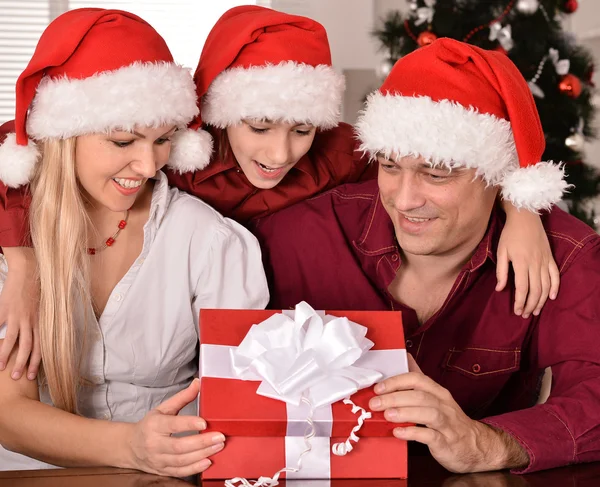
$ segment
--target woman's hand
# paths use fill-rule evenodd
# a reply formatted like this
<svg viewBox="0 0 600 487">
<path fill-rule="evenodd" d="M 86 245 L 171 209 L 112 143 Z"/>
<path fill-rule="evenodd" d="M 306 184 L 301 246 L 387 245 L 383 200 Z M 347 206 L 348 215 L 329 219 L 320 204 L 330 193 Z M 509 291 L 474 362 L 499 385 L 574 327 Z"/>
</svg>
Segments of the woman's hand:
<svg viewBox="0 0 600 487">
<path fill-rule="evenodd" d="M 36 278 L 36 272 L 37 266 L 33 249 L 22 247 L 3 248 L 9 270 L 0 295 L 0 324 L 7 324 L 6 334 L 3 345 L 0 349 L 0 371 L 5 369 L 11 351 L 18 342 L 18 354 L 11 375 L 12 379 L 19 380 L 27 367 L 27 378 L 32 381 L 36 378 L 41 360 L 41 355 L 38 328 L 39 284 Z"/>
<path fill-rule="evenodd" d="M 171 436 L 178 433 L 202 431 L 206 429 L 206 423 L 202 418 L 189 416 L 176 416 L 181 409 L 196 399 L 199 393 L 199 380 L 195 379 L 188 388 L 175 395 L 150 412 L 140 421 L 134 425 L 133 431 L 130 441 L 131 458 L 128 467 L 159 475 L 178 477 L 184 477 L 200 473 L 207 469 L 211 464 L 209 457 L 223 449 L 225 438 L 223 434 L 216 432 L 204 433 L 181 437 Z"/>
</svg>

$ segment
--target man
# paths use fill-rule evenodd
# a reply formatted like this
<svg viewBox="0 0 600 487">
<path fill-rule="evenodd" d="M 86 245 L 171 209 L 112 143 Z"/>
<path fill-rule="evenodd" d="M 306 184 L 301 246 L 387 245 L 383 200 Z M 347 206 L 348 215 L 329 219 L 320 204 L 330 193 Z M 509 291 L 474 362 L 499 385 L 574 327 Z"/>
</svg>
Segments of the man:
<svg viewBox="0 0 600 487">
<path fill-rule="evenodd" d="M 495 203 L 499 192 L 516 205 L 530 209 L 547 209 L 560 198 L 566 188 L 561 167 L 540 161 L 544 148 L 544 138 L 537 112 L 525 81 L 506 56 L 443 38 L 399 60 L 379 91 L 371 96 L 357 126 L 363 149 L 369 151 L 379 163 L 378 181 L 343 186 L 258 222 L 256 233 L 263 246 L 265 263 L 272 287 L 271 308 L 288 308 L 303 300 L 320 309 L 401 310 L 409 351 L 413 358 L 410 373 L 387 380 L 374 389 L 378 395 L 370 404 L 372 410 L 383 410 L 389 422 L 416 423 L 415 427 L 396 427 L 394 436 L 426 444 L 434 457 L 450 471 L 469 472 L 510 468 L 523 472 L 600 459 L 600 303 L 596 290 L 600 279 L 600 238 L 592 229 L 558 209 L 544 215 L 544 223 L 561 275 L 561 292 L 538 316 L 518 317 L 511 311 L 512 291 L 495 292 L 495 252 L 504 220 Z M 547 403 L 536 405 L 541 374 L 546 367 L 552 367 L 553 387 Z"/>
</svg>

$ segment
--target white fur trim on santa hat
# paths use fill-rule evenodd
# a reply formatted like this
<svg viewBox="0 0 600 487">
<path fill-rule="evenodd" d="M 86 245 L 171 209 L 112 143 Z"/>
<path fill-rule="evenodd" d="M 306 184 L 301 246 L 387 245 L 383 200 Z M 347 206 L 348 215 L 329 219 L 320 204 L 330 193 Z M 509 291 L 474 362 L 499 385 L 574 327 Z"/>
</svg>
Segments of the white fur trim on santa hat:
<svg viewBox="0 0 600 487">
<path fill-rule="evenodd" d="M 201 129 L 196 130 L 188 129 L 183 129 L 176 132 L 173 137 L 168 166 L 180 173 L 204 169 L 209 164 L 213 148 L 213 140 L 211 135 L 207 132 Z"/>
<path fill-rule="evenodd" d="M 230 68 L 219 74 L 211 84 L 202 102 L 202 118 L 205 123 L 221 128 L 234 125 L 245 119 L 268 119 L 274 121 L 305 123 L 324 129 L 329 129 L 338 125 L 341 115 L 341 105 L 345 84 L 344 77 L 334 71 L 332 67 L 325 65 L 311 66 L 290 61 L 273 65 Z"/>
<path fill-rule="evenodd" d="M 153 63 L 137 63 L 112 71 L 105 71 L 84 79 L 71 79 L 63 77 L 53 79 L 45 78 L 40 82 L 27 119 L 27 132 L 33 138 L 40 140 L 51 138 L 66 138 L 79 135 L 102 132 L 112 129 L 133 130 L 136 125 L 154 127 L 171 124 L 184 127 L 198 112 L 194 82 L 188 69 L 167 62 Z"/>
<path fill-rule="evenodd" d="M 548 210 L 562 198 L 564 192 L 568 190 L 570 186 L 564 179 L 564 165 L 550 162 L 541 162 L 531 166 L 517 169 L 506 175 L 501 185 L 503 198 L 511 202 L 515 207 L 525 209 L 534 212 L 541 210 Z"/>
<path fill-rule="evenodd" d="M 435 166 L 474 168 L 481 177 L 490 184 L 497 184 L 503 179 L 504 174 L 517 168 L 519 163 L 511 128 L 509 121 L 497 118 L 492 115 L 479 113 L 473 108 L 466 108 L 459 104 L 448 100 L 434 101 L 429 97 L 424 96 L 416 97 L 398 96 L 376 92 L 369 95 L 366 108 L 362 111 L 356 124 L 356 129 L 361 142 L 361 150 L 369 152 L 374 158 L 379 152 L 386 157 L 420 156 Z"/>
<path fill-rule="evenodd" d="M 18 145 L 16 141 L 16 137 L 14 133 L 9 133 L 0 147 L 0 179 L 7 187 L 17 188 L 28 183 L 32 178 L 36 165 L 40 158 L 40 152 L 36 144 L 30 140 L 27 146 Z"/>
</svg>

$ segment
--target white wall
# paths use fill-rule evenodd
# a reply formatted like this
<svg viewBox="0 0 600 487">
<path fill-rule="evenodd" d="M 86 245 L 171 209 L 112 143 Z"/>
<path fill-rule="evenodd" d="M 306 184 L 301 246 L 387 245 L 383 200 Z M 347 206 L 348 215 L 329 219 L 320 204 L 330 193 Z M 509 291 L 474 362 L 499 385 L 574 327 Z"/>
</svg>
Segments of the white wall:
<svg viewBox="0 0 600 487">
<path fill-rule="evenodd" d="M 257 2 L 245 0 L 220 0 L 216 1 L 180 0 L 72 0 L 62 1 L 67 4 L 69 9 L 88 7 L 114 8 L 129 11 L 141 17 L 153 26 L 166 41 L 176 61 L 181 64 L 192 69 L 196 69 L 202 48 L 210 30 L 221 15 L 227 10 L 235 6 Z"/>
</svg>

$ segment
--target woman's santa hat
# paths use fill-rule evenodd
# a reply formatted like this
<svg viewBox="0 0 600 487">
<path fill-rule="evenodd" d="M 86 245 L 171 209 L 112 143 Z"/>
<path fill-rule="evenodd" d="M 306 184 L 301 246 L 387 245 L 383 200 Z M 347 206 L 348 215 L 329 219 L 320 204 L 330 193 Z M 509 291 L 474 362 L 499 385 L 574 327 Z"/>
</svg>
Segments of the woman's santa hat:
<svg viewBox="0 0 600 487">
<path fill-rule="evenodd" d="M 198 67 L 194 76 L 201 105 L 201 118 L 194 124 L 198 126 L 203 122 L 221 129 L 236 124 L 245 119 L 267 119 L 273 121 L 310 124 L 323 129 L 333 128 L 339 123 L 342 98 L 345 86 L 344 77 L 333 70 L 329 45 L 325 29 L 321 24 L 308 18 L 284 13 L 258 6 L 241 6 L 229 10 L 218 20 L 206 40 Z"/>
<path fill-rule="evenodd" d="M 208 164 L 212 150 L 212 140 L 206 132 L 197 132 L 187 129 L 187 125 L 198 113 L 194 83 L 189 71 L 176 64 L 164 40 L 147 22 L 132 14 L 124 11 L 87 8 L 74 10 L 61 15 L 50 24 L 42 35 L 32 58 L 16 85 L 16 98 L 15 133 L 8 136 L 0 148 L 0 178 L 7 186 L 16 187 L 29 182 L 40 154 L 34 141 L 67 138 L 86 134 L 106 132 L 112 129 L 133 130 L 136 125 L 154 127 L 173 124 L 181 128 L 174 136 L 169 166 L 182 172 L 203 168 Z"/>
<path fill-rule="evenodd" d="M 428 46 L 421 48 L 398 61 L 379 90 L 368 97 L 367 104 L 357 123 L 357 131 L 362 143 L 362 149 L 374 155 L 381 154 L 386 157 L 421 156 L 435 166 L 474 168 L 487 183 L 501 186 L 503 197 L 517 207 L 535 211 L 547 209 L 560 200 L 568 185 L 564 180 L 563 165 L 540 161 L 545 148 L 544 134 L 534 101 L 526 82 L 515 66 L 505 54 L 481 49 L 471 45 L 450 39 L 439 39 Z"/>
</svg>

